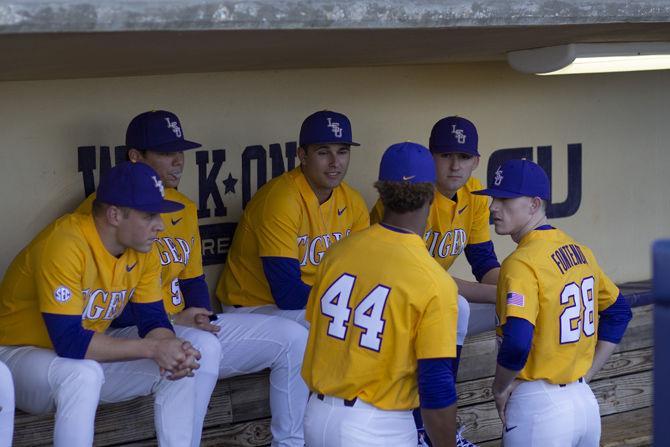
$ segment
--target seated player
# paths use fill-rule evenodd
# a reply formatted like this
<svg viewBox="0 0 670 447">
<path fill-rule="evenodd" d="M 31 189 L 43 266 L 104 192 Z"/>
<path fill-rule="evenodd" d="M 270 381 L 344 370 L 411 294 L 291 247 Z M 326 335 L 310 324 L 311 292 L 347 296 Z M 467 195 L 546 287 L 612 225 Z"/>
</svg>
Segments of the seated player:
<svg viewBox="0 0 670 447">
<path fill-rule="evenodd" d="M 542 447 L 562 446 L 595 447 L 599 445 L 601 426 L 598 404 L 588 383 L 608 359 L 621 339 L 632 316 L 630 307 L 615 285 L 602 271 L 590 249 L 549 224 L 546 217 L 546 201 L 550 199 L 550 185 L 546 173 L 536 164 L 527 160 L 511 160 L 499 167 L 492 185 L 487 189 L 475 193 L 493 197 L 490 207 L 496 233 L 510 236 L 518 247 L 503 262 L 500 274 L 496 310 L 499 321 L 498 335 L 501 339 L 493 390 L 496 406 L 504 426 L 503 441 L 505 446 Z"/>
<path fill-rule="evenodd" d="M 155 169 L 164 185 L 166 198 L 184 205 L 183 209 L 170 215 L 155 244 L 162 266 L 162 290 L 163 304 L 178 336 L 189 341 L 203 353 L 200 368 L 196 374 L 196 420 L 192 446 L 200 445 L 202 426 L 208 407 L 209 400 L 217 379 L 255 372 L 270 368 L 270 403 L 272 415 L 271 430 L 273 437 L 272 446 L 281 447 L 304 446 L 302 426 L 308 391 L 299 374 L 307 336 L 307 330 L 297 323 L 282 318 L 264 315 L 222 314 L 214 315 L 211 309 L 210 295 L 203 271 L 201 246 L 196 205 L 177 189 L 184 169 L 184 151 L 200 147 L 199 143 L 186 140 L 179 118 L 169 111 L 147 111 L 135 117 L 129 124 L 126 135 L 127 156 L 132 162 L 145 164 Z M 111 324 L 136 333 L 138 323 L 132 312 L 125 312 Z M 94 198 L 94 194 L 79 207 L 80 212 L 90 212 L 90 204 Z"/>
<path fill-rule="evenodd" d="M 259 189 L 247 206 L 237 227 L 224 269 L 217 286 L 216 294 L 227 312 L 271 314 L 294 320 L 306 326 L 304 309 L 310 289 L 314 282 L 314 274 L 326 251 L 335 243 L 353 233 L 369 226 L 368 208 L 359 193 L 343 182 L 349 163 L 351 146 L 359 146 L 352 139 L 351 125 L 347 117 L 337 112 L 319 111 L 307 117 L 301 127 L 298 152 L 300 166 L 272 180 Z"/>
<path fill-rule="evenodd" d="M 109 170 L 101 179 L 92 215 L 68 214 L 58 219 L 41 232 L 12 262 L 0 284 L 0 360 L 7 365 L 14 379 L 16 407 L 31 414 L 41 414 L 55 410 L 54 445 L 58 447 L 92 446 L 95 414 L 99 402 L 117 402 L 154 393 L 155 427 L 159 444 L 167 446 L 183 446 L 191 444 L 195 409 L 193 370 L 198 368 L 200 353 L 187 342 L 176 337 L 163 309 L 160 287 L 160 263 L 153 247 L 155 238 L 164 228 L 160 213 L 179 210 L 184 206 L 164 199 L 163 186 L 154 170 L 143 164 L 124 163 Z M 107 328 L 126 306 L 131 306 L 138 319 L 138 334 L 130 336 Z"/>
<path fill-rule="evenodd" d="M 399 143 L 388 148 L 381 161 L 377 189 L 385 209 L 381 222 L 340 242 L 329 250 L 318 269 L 305 314 L 311 325 L 302 374 L 312 392 L 305 417 L 305 439 L 308 446 L 333 447 L 354 447 L 373 446 L 416 447 L 416 431 L 412 410 L 420 405 L 426 428 L 437 446 L 455 446 L 456 396 L 453 371 L 456 352 L 457 292 L 456 284 L 428 254 L 422 238 L 434 193 L 435 167 L 428 149 L 414 143 Z"/>
</svg>

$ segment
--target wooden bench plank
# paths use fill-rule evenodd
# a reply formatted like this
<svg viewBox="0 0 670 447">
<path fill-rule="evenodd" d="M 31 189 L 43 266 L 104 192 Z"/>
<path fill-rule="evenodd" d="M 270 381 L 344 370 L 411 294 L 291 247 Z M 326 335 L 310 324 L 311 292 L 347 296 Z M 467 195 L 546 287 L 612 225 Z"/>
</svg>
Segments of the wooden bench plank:
<svg viewBox="0 0 670 447">
<path fill-rule="evenodd" d="M 653 425 L 653 407 L 647 407 L 631 411 L 610 415 L 601 418 L 602 424 L 601 447 L 608 447 L 629 446 L 644 447 L 652 445 Z"/>
<path fill-rule="evenodd" d="M 600 380 L 607 379 L 652 370 L 653 366 L 653 348 L 650 347 L 635 351 L 628 351 L 613 354 L 600 371 L 593 379 L 592 384 Z M 491 390 L 493 377 L 492 377 L 457 383 L 458 406 L 461 408 L 493 400 Z"/>
<path fill-rule="evenodd" d="M 601 416 L 648 407 L 652 405 L 652 371 L 644 371 L 639 373 L 619 377 L 615 379 L 606 379 L 592 382 L 591 386 L 600 405 Z M 464 436 L 472 442 L 482 442 L 497 439 L 501 436 L 502 425 L 493 401 L 490 401 L 458 409 L 458 424 L 464 427 Z"/>
</svg>

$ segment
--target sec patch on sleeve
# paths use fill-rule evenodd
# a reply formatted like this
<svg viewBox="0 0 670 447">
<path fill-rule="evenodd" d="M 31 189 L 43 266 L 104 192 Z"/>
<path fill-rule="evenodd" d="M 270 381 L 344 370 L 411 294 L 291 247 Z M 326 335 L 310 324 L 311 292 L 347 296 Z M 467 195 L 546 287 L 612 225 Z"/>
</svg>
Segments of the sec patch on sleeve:
<svg viewBox="0 0 670 447">
<path fill-rule="evenodd" d="M 57 302 L 64 303 L 68 302 L 72 297 L 72 291 L 68 288 L 64 286 L 59 286 L 54 292 L 54 298 Z"/>
</svg>

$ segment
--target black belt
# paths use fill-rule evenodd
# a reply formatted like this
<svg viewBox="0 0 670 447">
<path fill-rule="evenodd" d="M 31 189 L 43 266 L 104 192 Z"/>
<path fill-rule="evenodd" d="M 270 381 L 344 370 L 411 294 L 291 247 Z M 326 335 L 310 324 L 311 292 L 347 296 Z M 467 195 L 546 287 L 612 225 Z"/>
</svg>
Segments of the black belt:
<svg viewBox="0 0 670 447">
<path fill-rule="evenodd" d="M 344 405 L 347 407 L 353 407 L 355 404 L 357 400 L 357 398 L 355 398 L 351 400 L 343 399 Z M 319 400 L 324 401 L 325 396 L 323 395 L 325 394 L 316 394 L 316 396 Z"/>
<path fill-rule="evenodd" d="M 578 381 L 579 383 L 583 383 L 584 381 L 584 379 L 583 378 L 579 378 Z M 564 387 L 568 385 L 566 384 L 559 384 L 560 387 Z"/>
</svg>

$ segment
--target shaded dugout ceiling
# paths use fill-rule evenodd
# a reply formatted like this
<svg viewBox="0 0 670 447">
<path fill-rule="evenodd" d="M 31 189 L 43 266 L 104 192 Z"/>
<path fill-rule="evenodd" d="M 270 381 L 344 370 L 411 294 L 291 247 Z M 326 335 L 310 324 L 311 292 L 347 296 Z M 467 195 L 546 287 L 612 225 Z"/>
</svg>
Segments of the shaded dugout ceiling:
<svg viewBox="0 0 670 447">
<path fill-rule="evenodd" d="M 670 1 L 639 1 L 474 1 L 454 0 L 441 2 L 416 0 L 410 3 L 395 0 L 377 1 L 287 1 L 279 0 L 245 1 L 165 0 L 145 1 L 61 0 L 24 2 L 0 0 L 0 80 L 19 80 L 141 75 L 232 70 L 445 63 L 504 60 L 507 51 L 579 42 L 670 41 Z"/>
</svg>

